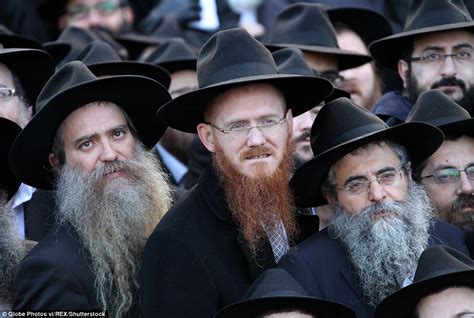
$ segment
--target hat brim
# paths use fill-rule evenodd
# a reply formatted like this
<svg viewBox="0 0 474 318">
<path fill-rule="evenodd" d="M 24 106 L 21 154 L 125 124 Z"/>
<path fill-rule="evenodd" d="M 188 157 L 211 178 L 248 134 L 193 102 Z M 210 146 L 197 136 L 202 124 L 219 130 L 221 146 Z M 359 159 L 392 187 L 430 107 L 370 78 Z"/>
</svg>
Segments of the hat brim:
<svg viewBox="0 0 474 318">
<path fill-rule="evenodd" d="M 302 296 L 296 297 L 286 296 L 279 296 L 275 297 L 269 297 L 252 299 L 235 303 L 224 308 L 216 314 L 214 318 L 252 318 L 276 308 L 281 309 L 300 309 L 314 315 L 319 318 L 330 318 L 334 317 L 343 318 L 354 318 L 356 317 L 352 310 L 341 304 L 334 302 L 312 297 L 306 297 Z"/>
<path fill-rule="evenodd" d="M 30 49 L 4 49 L 0 51 L 0 62 L 6 65 L 11 71 L 17 75 L 25 91 L 25 93 L 30 103 L 34 105 L 37 97 L 47 80 L 51 77 L 55 70 L 55 64 L 53 58 L 46 52 L 42 50 Z"/>
<path fill-rule="evenodd" d="M 17 136 L 21 132 L 21 127 L 15 123 L 9 120 L 4 118 L 0 118 L 0 133 L 2 137 L 0 139 L 0 175 L 2 176 L 0 179 L 0 190 L 6 191 L 8 200 L 14 195 L 18 188 L 20 184 L 20 182 L 11 172 L 8 165 L 8 157 L 11 146 Z"/>
<path fill-rule="evenodd" d="M 450 123 L 449 124 L 437 125 L 438 128 L 442 130 L 445 135 L 465 135 L 474 136 L 474 118 L 463 120 L 462 120 Z"/>
<path fill-rule="evenodd" d="M 470 270 L 468 271 L 462 271 L 435 277 L 420 281 L 412 284 L 397 291 L 382 301 L 375 310 L 375 318 L 411 318 L 414 309 L 420 299 L 443 286 L 453 286 L 474 285 L 474 270 Z"/>
<path fill-rule="evenodd" d="M 327 10 L 327 12 L 333 24 L 341 23 L 350 28 L 360 36 L 367 45 L 374 41 L 391 35 L 393 32 L 392 28 L 387 20 L 377 12 L 358 7 L 342 7 L 338 8 L 331 8 Z"/>
<path fill-rule="evenodd" d="M 151 36 L 136 34 L 121 34 L 119 35 L 115 35 L 114 38 L 117 42 L 124 46 L 127 50 L 131 59 L 135 59 L 142 53 L 144 49 L 150 46 L 158 46 L 167 39 Z"/>
<path fill-rule="evenodd" d="M 190 133 L 197 133 L 196 128 L 198 124 L 204 121 L 203 116 L 204 110 L 210 100 L 223 91 L 239 86 L 249 84 L 262 82 L 274 85 L 282 91 L 286 100 L 287 107 L 291 109 L 294 117 L 307 111 L 323 102 L 333 92 L 333 87 L 331 83 L 325 79 L 314 76 L 307 76 L 275 74 L 276 75 L 268 75 L 245 77 L 220 83 L 202 88 L 177 97 L 159 109 L 157 116 L 164 121 L 171 127 L 178 130 Z"/>
<path fill-rule="evenodd" d="M 328 204 L 321 190 L 321 186 L 331 166 L 343 157 L 355 149 L 365 144 L 375 140 L 383 139 L 395 141 L 405 147 L 411 156 L 412 166 L 420 163 L 426 159 L 437 150 L 444 140 L 444 136 L 441 130 L 429 124 L 420 122 L 413 122 L 397 125 L 389 128 L 363 135 L 340 144 L 323 152 L 301 166 L 295 173 L 290 181 L 291 186 L 295 196 L 295 204 L 300 207 L 313 207 Z"/>
<path fill-rule="evenodd" d="M 90 71 L 94 73 L 95 76 L 131 75 L 137 75 L 147 77 L 152 79 L 158 82 L 168 89 L 171 81 L 171 78 L 168 72 L 162 67 L 153 64 L 130 61 L 121 61 L 119 62 L 115 62 L 99 63 L 87 65 Z"/>
<path fill-rule="evenodd" d="M 56 63 L 57 64 L 61 62 L 71 51 L 72 47 L 70 46 L 72 45 L 66 42 L 56 41 L 54 42 L 47 42 L 43 44 L 45 50 L 52 56 Z"/>
<path fill-rule="evenodd" d="M 265 44 L 266 48 L 271 52 L 273 52 L 283 48 L 297 48 L 303 51 L 307 51 L 311 52 L 322 53 L 333 55 L 337 57 L 338 65 L 338 70 L 342 70 L 354 68 L 372 61 L 372 57 L 368 55 L 356 53 L 356 52 L 335 48 L 323 46 L 315 46 L 296 44 L 279 43 L 277 44 Z"/>
<path fill-rule="evenodd" d="M 173 60 L 173 61 L 154 63 L 166 69 L 170 73 L 182 70 L 196 70 L 197 66 L 197 60 L 195 59 L 184 59 L 180 60 Z"/>
<path fill-rule="evenodd" d="M 2 44 L 3 48 L 27 48 L 32 49 L 43 50 L 43 46 L 38 42 L 32 39 L 27 38 L 13 35 L 6 34 L 2 34 L 1 36 L 0 34 L 0 43 Z"/>
<path fill-rule="evenodd" d="M 19 135 L 12 147 L 9 160 L 10 166 L 13 172 L 22 182 L 37 188 L 52 189 L 53 174 L 47 157 L 51 151 L 52 143 L 57 130 L 66 117 L 75 110 L 91 102 L 104 101 L 115 103 L 127 113 L 138 133 L 139 138 L 144 145 L 150 148 L 156 144 L 167 127 L 155 116 L 156 111 L 160 105 L 170 100 L 170 96 L 165 88 L 157 82 L 146 77 L 129 75 L 123 76 L 106 77 L 76 85 L 60 92 L 49 100 L 40 111 L 39 110 Z"/>
<path fill-rule="evenodd" d="M 425 34 L 442 31 L 448 31 L 457 29 L 470 28 L 474 28 L 474 22 L 464 22 L 462 23 L 458 23 L 443 25 L 428 27 L 405 32 L 398 33 L 391 36 L 380 39 L 374 42 L 369 45 L 369 50 L 374 59 L 381 64 L 396 71 L 398 67 L 398 62 L 402 57 L 403 50 L 410 46 L 412 40 L 415 36 Z"/>
</svg>

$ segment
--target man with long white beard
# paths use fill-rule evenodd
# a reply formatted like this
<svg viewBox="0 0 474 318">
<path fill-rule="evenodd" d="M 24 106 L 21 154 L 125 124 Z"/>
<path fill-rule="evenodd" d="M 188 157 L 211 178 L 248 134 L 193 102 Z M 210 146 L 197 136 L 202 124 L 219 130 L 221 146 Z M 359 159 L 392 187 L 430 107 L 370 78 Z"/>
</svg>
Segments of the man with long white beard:
<svg viewBox="0 0 474 318">
<path fill-rule="evenodd" d="M 167 90 L 156 81 L 140 76 L 125 75 L 96 78 L 82 62 L 70 62 L 57 71 L 45 86 L 38 98 L 36 105 L 38 112 L 20 134 L 12 147 L 10 161 L 14 173 L 23 182 L 39 188 L 56 188 L 56 226 L 22 261 L 18 267 L 15 289 L 14 310 L 103 310 L 111 317 L 137 316 L 140 262 L 147 237 L 170 206 L 170 191 L 166 178 L 150 149 L 154 146 L 164 131 L 154 114 L 160 105 L 170 100 Z"/>
<path fill-rule="evenodd" d="M 177 97 L 160 109 L 157 115 L 170 126 L 181 131 L 196 133 L 212 155 L 212 165 L 203 172 L 196 186 L 169 211 L 149 238 L 144 254 L 142 273 L 142 314 L 146 317 L 211 317 L 224 306 L 240 300 L 250 285 L 265 269 L 274 267 L 293 241 L 297 239 L 296 219 L 288 183 L 291 172 L 292 152 L 292 115 L 298 115 L 323 101 L 332 92 L 332 86 L 327 80 L 317 77 L 279 74 L 270 52 L 243 29 L 232 29 L 216 33 L 201 49 L 197 62 L 199 89 Z"/>
<path fill-rule="evenodd" d="M 443 141 L 443 135 L 440 130 L 426 123 L 412 122 L 390 128 L 378 117 L 346 98 L 340 98 L 323 106 L 316 119 L 312 130 L 311 143 L 315 157 L 297 170 L 291 181 L 297 204 L 301 206 L 316 206 L 328 202 L 335 213 L 328 228 L 312 236 L 286 255 L 278 265 L 290 272 L 310 295 L 342 303 L 354 310 L 359 318 L 372 317 L 375 306 L 385 297 L 401 287 L 411 283 L 419 256 L 428 245 L 441 244 L 451 245 L 467 254 L 464 232 L 445 222 L 434 222 L 430 203 L 424 189 L 411 180 L 411 163 L 417 164 L 431 155 Z"/>
</svg>

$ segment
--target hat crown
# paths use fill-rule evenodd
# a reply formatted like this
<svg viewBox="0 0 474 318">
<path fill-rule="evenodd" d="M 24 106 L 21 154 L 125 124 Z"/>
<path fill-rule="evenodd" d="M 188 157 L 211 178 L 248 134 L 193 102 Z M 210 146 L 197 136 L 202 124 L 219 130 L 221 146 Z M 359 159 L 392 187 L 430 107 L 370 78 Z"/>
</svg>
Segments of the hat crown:
<svg viewBox="0 0 474 318">
<path fill-rule="evenodd" d="M 86 65 L 91 65 L 100 63 L 117 62 L 121 62 L 122 60 L 118 54 L 110 45 L 103 41 L 96 40 L 91 42 L 76 56 L 75 60 L 82 61 Z"/>
<path fill-rule="evenodd" d="M 468 22 L 473 21 L 463 1 L 464 0 L 413 0 L 405 22 L 404 32 L 423 28 L 449 24 Z"/>
<path fill-rule="evenodd" d="M 305 291 L 301 286 L 289 273 L 282 269 L 275 268 L 264 271 L 252 285 L 242 299 L 247 300 L 266 297 L 281 297 L 285 296 L 302 297 L 309 297 Z"/>
<path fill-rule="evenodd" d="M 436 126 L 443 125 L 467 119 L 471 119 L 471 117 L 467 111 L 448 97 L 445 94 L 438 90 L 429 90 L 421 93 L 409 114 L 407 117 L 406 122 L 412 122 L 417 121 L 426 122 Z"/>
<path fill-rule="evenodd" d="M 169 15 L 165 15 L 162 19 L 158 26 L 156 28 L 151 34 L 151 36 L 162 39 L 179 38 L 183 37 L 183 31 L 181 26 L 178 20 L 175 16 Z"/>
<path fill-rule="evenodd" d="M 197 72 L 199 88 L 207 87 L 216 84 L 241 78 L 245 78 L 268 75 L 274 75 L 278 74 L 278 70 L 270 52 L 259 42 L 254 38 L 245 30 L 241 28 L 236 28 L 218 32 L 211 37 L 203 46 L 199 54 L 197 62 Z"/>
<path fill-rule="evenodd" d="M 325 9 L 320 4 L 306 3 L 299 3 L 290 6 L 279 14 L 276 18 L 270 33 L 269 44 L 295 44 L 311 46 L 322 46 L 334 48 L 339 48 L 337 43 L 336 32 Z"/>
<path fill-rule="evenodd" d="M 303 55 L 302 51 L 296 48 L 284 48 L 271 53 L 274 59 L 278 69 L 279 73 L 284 74 L 293 74 L 309 76 L 313 76 L 315 75 L 313 71 L 306 62 Z"/>
<path fill-rule="evenodd" d="M 61 92 L 79 84 L 87 82 L 92 80 L 96 80 L 97 78 L 81 61 L 73 61 L 62 66 L 48 81 L 40 93 L 37 100 L 36 108 L 38 112 L 55 96 Z"/>
<path fill-rule="evenodd" d="M 165 63 L 174 61 L 185 60 L 196 60 L 197 56 L 196 52 L 188 45 L 186 43 L 183 39 L 179 38 L 174 38 L 165 41 L 148 56 L 145 60 L 145 62 L 157 64 Z"/>
<path fill-rule="evenodd" d="M 378 117 L 364 108 L 357 105 L 347 98 L 343 97 L 335 100 L 323 106 L 313 124 L 311 131 L 311 144 L 314 155 L 317 156 L 325 151 L 344 143 L 364 135 L 386 129 L 388 126 Z"/>
<path fill-rule="evenodd" d="M 441 245 L 437 245 L 426 249 L 421 255 L 418 264 L 413 283 L 419 282 L 428 279 L 443 275 L 466 271 L 474 271 L 474 260 L 460 252 L 450 247 Z"/>
</svg>

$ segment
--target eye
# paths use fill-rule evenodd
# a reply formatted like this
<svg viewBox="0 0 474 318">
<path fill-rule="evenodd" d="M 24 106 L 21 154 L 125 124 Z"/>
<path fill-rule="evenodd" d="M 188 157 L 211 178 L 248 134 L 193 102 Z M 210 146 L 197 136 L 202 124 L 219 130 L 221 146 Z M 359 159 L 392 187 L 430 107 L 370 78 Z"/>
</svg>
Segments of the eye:
<svg viewBox="0 0 474 318">
<path fill-rule="evenodd" d="M 92 146 L 92 142 L 90 140 L 86 140 L 88 141 L 85 141 L 79 145 L 79 148 L 82 150 L 87 150 L 91 148 Z"/>
<path fill-rule="evenodd" d="M 465 170 L 468 177 L 468 178 L 473 179 L 474 179 L 474 166 L 470 166 L 465 169 L 467 170 Z"/>
<path fill-rule="evenodd" d="M 445 183 L 455 181 L 459 178 L 459 172 L 457 169 L 451 168 L 447 168 L 449 169 L 442 169 L 436 172 L 435 171 L 435 176 L 439 183 Z"/>
<path fill-rule="evenodd" d="M 381 174 L 378 179 L 383 183 L 385 184 L 389 184 L 393 182 L 394 181 L 396 176 L 398 172 L 394 171 L 388 171 L 386 172 Z"/>
<path fill-rule="evenodd" d="M 248 125 L 246 123 L 242 122 L 235 122 L 237 123 L 232 123 L 227 130 L 232 131 L 238 131 L 247 129 Z"/>
<path fill-rule="evenodd" d="M 455 55 L 459 58 L 464 59 L 469 59 L 471 56 L 471 52 L 467 50 L 463 50 L 459 52 Z"/>
<path fill-rule="evenodd" d="M 356 180 L 351 182 L 346 186 L 346 188 L 347 190 L 354 193 L 357 192 L 362 189 L 365 183 L 361 180 Z"/>
<path fill-rule="evenodd" d="M 425 59 L 429 61 L 433 61 L 438 60 L 441 58 L 441 55 L 438 53 L 434 52 L 432 53 L 428 53 L 428 54 L 424 56 L 424 60 Z"/>
<path fill-rule="evenodd" d="M 260 125 L 263 126 L 272 126 L 278 124 L 279 120 L 275 118 L 267 118 L 263 120 Z"/>
</svg>

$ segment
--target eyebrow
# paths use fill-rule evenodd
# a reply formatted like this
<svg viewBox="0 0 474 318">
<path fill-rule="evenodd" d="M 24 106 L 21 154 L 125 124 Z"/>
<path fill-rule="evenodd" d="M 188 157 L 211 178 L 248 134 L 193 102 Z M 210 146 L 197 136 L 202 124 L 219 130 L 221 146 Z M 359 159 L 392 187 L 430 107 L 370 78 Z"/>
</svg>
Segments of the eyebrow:
<svg viewBox="0 0 474 318">
<path fill-rule="evenodd" d="M 367 180 L 366 176 L 362 175 L 356 175 L 348 177 L 344 183 L 345 184 L 349 183 L 354 180 L 365 179 Z M 390 171 L 395 171 L 396 169 L 392 166 L 386 166 L 376 171 L 376 174 L 377 176 L 385 172 Z"/>
<path fill-rule="evenodd" d="M 94 133 L 96 134 L 86 135 L 82 136 L 78 138 L 74 141 L 74 146 L 77 147 L 82 143 L 85 141 L 87 141 L 92 139 L 98 135 L 98 133 Z M 105 131 L 106 134 L 109 134 L 117 130 L 122 129 L 128 129 L 128 128 L 127 124 L 122 124 L 113 127 Z"/>
<path fill-rule="evenodd" d="M 455 317 L 459 318 L 463 318 L 462 317 L 469 314 L 470 315 L 474 314 L 474 312 L 469 310 L 463 310 L 465 311 L 456 314 Z"/>
<path fill-rule="evenodd" d="M 464 48 L 471 48 L 471 50 L 473 46 L 471 44 L 467 43 L 461 43 L 453 46 L 453 49 L 456 50 Z M 423 52 L 427 51 L 432 50 L 438 51 L 446 49 L 444 47 L 436 46 L 429 46 L 425 48 L 421 51 Z"/>
<path fill-rule="evenodd" d="M 434 167 L 433 171 L 437 171 L 443 169 L 448 169 L 450 168 L 459 169 L 453 165 L 449 165 L 445 164 L 446 165 L 440 164 L 442 165 L 438 165 Z M 464 168 L 464 169 L 466 168 L 474 165 L 474 162 L 469 162 Z"/>
</svg>

